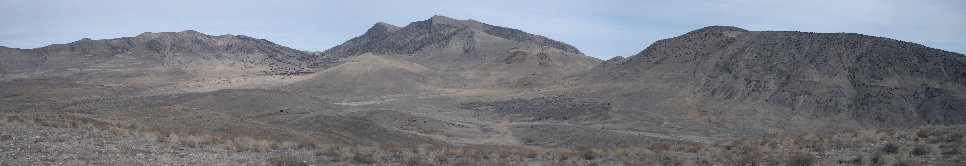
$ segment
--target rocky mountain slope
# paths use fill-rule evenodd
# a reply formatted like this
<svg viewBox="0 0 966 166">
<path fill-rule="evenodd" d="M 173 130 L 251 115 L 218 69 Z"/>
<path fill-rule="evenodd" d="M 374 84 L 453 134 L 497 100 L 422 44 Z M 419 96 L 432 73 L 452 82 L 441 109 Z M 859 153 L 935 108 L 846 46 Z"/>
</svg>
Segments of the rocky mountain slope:
<svg viewBox="0 0 966 166">
<path fill-rule="evenodd" d="M 601 61 L 585 55 L 575 48 L 567 44 L 514 29 L 490 25 L 471 20 L 458 20 L 442 16 L 435 16 L 427 20 L 414 22 L 404 27 L 398 27 L 384 23 L 377 23 L 364 34 L 323 52 L 324 57 L 332 59 L 347 59 L 367 53 L 382 56 L 394 57 L 388 59 L 402 62 L 391 63 L 413 63 L 435 72 L 422 76 L 427 78 L 431 87 L 436 88 L 495 88 L 499 89 L 528 88 L 544 86 L 575 73 L 587 70 Z M 307 82 L 292 89 L 302 89 L 333 88 L 321 86 L 325 83 Z"/>
<path fill-rule="evenodd" d="M 771 31 L 748 31 L 737 27 L 713 26 L 693 31 L 680 36 L 656 42 L 640 53 L 625 59 L 615 58 L 593 70 L 578 77 L 588 83 L 641 85 L 638 92 L 622 90 L 602 90 L 637 99 L 646 98 L 635 106 L 661 106 L 662 112 L 705 123 L 743 130 L 770 129 L 764 131 L 807 131 L 878 126 L 966 123 L 966 78 L 966 56 L 959 54 L 886 38 L 847 33 L 822 33 Z"/>
<path fill-rule="evenodd" d="M 266 40 L 234 35 L 211 36 L 190 30 L 179 32 L 145 33 L 133 37 L 99 40 L 85 39 L 66 44 L 58 44 L 32 49 L 0 48 L 0 83 L 5 87 L 23 94 L 35 94 L 31 91 L 41 91 L 62 88 L 84 87 L 100 90 L 86 92 L 91 94 L 109 96 L 166 94 L 184 92 L 208 91 L 229 87 L 267 87 L 287 76 L 311 73 L 327 67 L 332 64 L 317 54 L 296 50 L 275 44 Z"/>
<path fill-rule="evenodd" d="M 47 72 L 60 70 L 94 68 L 151 67 L 172 65 L 182 67 L 187 67 L 199 61 L 229 60 L 238 63 L 244 62 L 278 68 L 319 67 L 323 66 L 319 57 L 310 53 L 284 47 L 263 39 L 257 39 L 241 35 L 231 35 L 211 36 L 190 30 L 180 32 L 144 33 L 134 37 L 99 40 L 84 39 L 66 44 L 56 44 L 34 49 L 24 49 L 2 48 L 4 57 L 13 60 L 5 61 L 0 70 L 6 74 L 43 70 Z M 124 66 L 133 64 L 141 66 Z"/>
</svg>

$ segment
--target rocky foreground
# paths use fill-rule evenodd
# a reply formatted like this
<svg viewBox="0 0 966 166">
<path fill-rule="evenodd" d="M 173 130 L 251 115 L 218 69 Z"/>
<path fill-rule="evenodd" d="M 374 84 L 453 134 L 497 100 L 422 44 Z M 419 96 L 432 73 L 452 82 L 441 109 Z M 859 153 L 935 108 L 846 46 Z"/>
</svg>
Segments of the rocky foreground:
<svg viewBox="0 0 966 166">
<path fill-rule="evenodd" d="M 141 126 L 114 124 L 88 120 L 5 116 L 0 123 L 0 165 L 245 165 L 331 165 L 335 164 L 368 165 L 603 165 L 823 165 L 957 165 L 966 162 L 966 157 L 963 153 L 965 125 L 927 126 L 900 128 L 884 128 L 876 130 L 850 130 L 776 138 L 724 140 L 711 143 L 663 144 L 646 147 L 591 148 L 559 149 L 504 147 L 446 146 L 434 146 L 359 145 L 263 140 L 227 135 L 214 136 L 195 133 L 175 133 L 164 129 Z"/>
</svg>

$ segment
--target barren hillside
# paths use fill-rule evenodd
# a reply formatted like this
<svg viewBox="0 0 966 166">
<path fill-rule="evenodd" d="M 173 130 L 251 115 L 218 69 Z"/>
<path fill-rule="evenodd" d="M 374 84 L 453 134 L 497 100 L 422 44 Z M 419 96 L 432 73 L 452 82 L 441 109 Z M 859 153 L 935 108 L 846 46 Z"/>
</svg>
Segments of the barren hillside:
<svg viewBox="0 0 966 166">
<path fill-rule="evenodd" d="M 401 27 L 378 22 L 364 34 L 323 52 L 299 51 L 264 40 L 238 35 L 211 36 L 194 31 L 146 33 L 133 37 L 79 41 L 31 49 L 0 48 L 0 134 L 0 164 L 141 164 L 157 162 L 169 164 L 314 164 L 565 165 L 748 165 L 812 165 L 917 164 L 952 165 L 963 162 L 963 125 L 966 115 L 966 56 L 888 38 L 849 33 L 820 33 L 785 31 L 750 31 L 736 27 L 712 26 L 656 42 L 636 55 L 603 61 L 583 54 L 575 47 L 543 36 L 475 21 L 436 16 Z"/>
</svg>

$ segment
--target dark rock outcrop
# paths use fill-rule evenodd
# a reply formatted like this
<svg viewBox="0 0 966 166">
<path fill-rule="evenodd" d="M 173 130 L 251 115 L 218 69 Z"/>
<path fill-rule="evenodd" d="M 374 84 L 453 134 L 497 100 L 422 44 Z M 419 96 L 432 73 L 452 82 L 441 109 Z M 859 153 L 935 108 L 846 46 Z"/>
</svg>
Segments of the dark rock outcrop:
<svg viewBox="0 0 966 166">
<path fill-rule="evenodd" d="M 749 31 L 735 27 L 713 26 L 693 31 L 678 37 L 657 41 L 639 54 L 630 57 L 616 65 L 603 65 L 584 75 L 589 82 L 647 83 L 653 85 L 667 85 L 667 90 L 695 101 L 691 108 L 697 108 L 698 115 L 689 115 L 696 119 L 705 119 L 713 123 L 735 123 L 753 126 L 760 125 L 772 128 L 803 127 L 790 124 L 794 116 L 809 119 L 846 119 L 840 124 L 845 124 L 852 120 L 860 125 L 883 126 L 962 123 L 966 122 L 966 90 L 966 56 L 959 54 L 892 39 L 849 33 L 820 33 L 777 31 Z M 779 119 L 769 122 L 759 119 L 735 119 L 721 118 L 739 112 L 755 112 Z M 822 124 L 817 126 L 831 126 L 824 129 L 853 127 L 834 124 Z"/>
</svg>

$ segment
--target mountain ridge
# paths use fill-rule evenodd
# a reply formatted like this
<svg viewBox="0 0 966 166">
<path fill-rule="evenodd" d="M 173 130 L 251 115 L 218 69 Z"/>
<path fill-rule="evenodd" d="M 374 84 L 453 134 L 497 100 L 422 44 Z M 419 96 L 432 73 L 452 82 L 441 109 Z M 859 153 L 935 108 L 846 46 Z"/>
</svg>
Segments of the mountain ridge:
<svg viewBox="0 0 966 166">
<path fill-rule="evenodd" d="M 346 45 L 356 44 L 367 46 L 369 52 L 376 54 L 410 54 L 426 45 L 412 46 L 404 44 L 408 43 L 400 43 L 396 41 L 386 41 L 385 39 L 389 38 L 390 33 L 397 33 L 399 29 L 410 30 L 403 33 L 428 33 L 430 39 L 447 41 L 453 36 L 453 31 L 457 31 L 469 29 L 473 30 L 482 31 L 488 34 L 510 40 L 520 41 L 535 40 L 538 42 L 549 44 L 556 48 L 577 54 L 583 54 L 574 47 L 564 43 L 552 40 L 542 36 L 530 34 L 522 31 L 510 28 L 495 26 L 483 23 L 473 20 L 458 20 L 443 16 L 436 15 L 427 20 L 414 22 L 404 27 L 399 27 L 383 22 L 379 22 L 372 26 L 366 33 L 361 36 L 351 39 L 345 43 L 323 51 L 327 56 L 334 56 L 342 58 L 357 55 L 367 52 L 365 51 L 350 50 L 351 46 Z M 411 48 L 402 50 L 386 50 L 380 48 L 390 48 L 394 49 L 403 48 Z M 430 42 L 423 40 L 416 40 L 422 42 Z"/>
<path fill-rule="evenodd" d="M 351 39 L 322 53 L 327 58 L 348 60 L 360 55 L 369 54 L 397 57 L 388 59 L 405 63 L 413 63 L 435 71 L 425 76 L 434 82 L 428 84 L 436 88 L 486 88 L 507 89 L 530 88 L 545 86 L 575 73 L 587 70 L 602 60 L 584 55 L 572 46 L 540 36 L 509 28 L 494 26 L 473 20 L 458 20 L 443 16 L 435 16 L 426 20 L 413 22 L 403 27 L 399 27 L 381 22 L 375 24 L 362 35 Z M 312 83 L 301 83 L 307 85 Z"/>
<path fill-rule="evenodd" d="M 711 143 L 717 140 L 899 126 L 966 123 L 966 85 L 966 56 L 897 40 L 851 33 L 818 33 L 787 31 L 752 31 L 730 26 L 709 26 L 651 44 L 635 55 L 604 60 L 586 56 L 573 46 L 538 35 L 475 21 L 436 16 L 401 27 L 378 21 L 363 34 L 323 52 L 305 52 L 242 35 L 211 36 L 195 31 L 143 33 L 134 37 L 96 40 L 86 39 L 34 49 L 0 48 L 0 102 L 11 105 L 1 111 L 19 113 L 34 111 L 85 117 L 120 117 L 111 120 L 127 124 L 151 119 L 150 125 L 173 126 L 186 131 L 226 131 L 224 126 L 254 127 L 260 130 L 230 130 L 234 133 L 271 136 L 270 130 L 289 135 L 281 138 L 333 138 L 368 143 L 445 143 L 462 145 L 566 147 L 587 146 L 626 146 L 689 142 Z M 186 120 L 205 123 L 197 126 L 183 124 Z"/>
<path fill-rule="evenodd" d="M 798 128 L 790 131 L 815 131 L 806 125 L 826 120 L 843 122 L 841 124 L 827 123 L 817 128 L 830 129 L 863 128 L 859 126 L 884 126 L 959 123 L 966 122 L 966 114 L 956 111 L 966 108 L 966 56 L 913 43 L 852 33 L 820 33 L 789 31 L 748 31 L 737 27 L 711 26 L 668 39 L 659 40 L 636 55 L 613 61 L 574 78 L 588 82 L 645 84 L 662 88 L 666 90 L 646 90 L 650 92 L 671 92 L 676 97 L 648 99 L 658 103 L 668 104 L 670 99 L 685 99 L 692 102 L 674 104 L 682 108 L 668 109 L 667 114 L 680 114 L 693 120 L 734 128 L 769 128 L 774 132 L 785 132 L 785 127 Z"/>
</svg>

